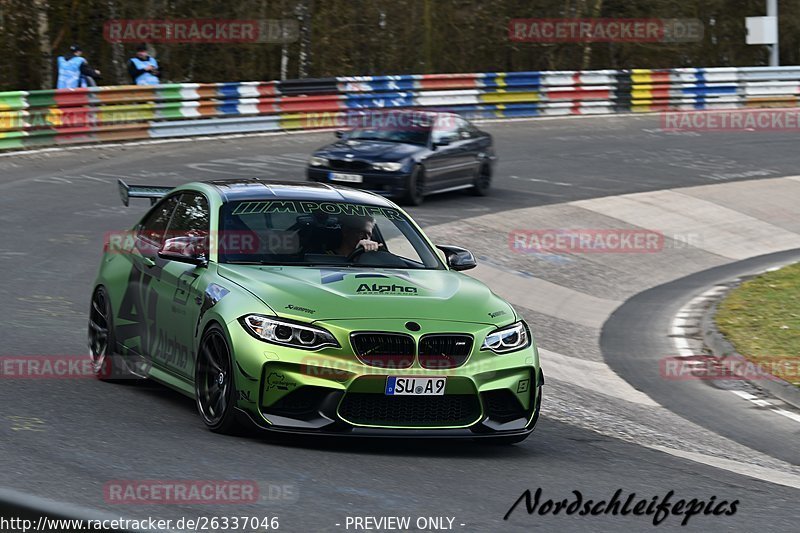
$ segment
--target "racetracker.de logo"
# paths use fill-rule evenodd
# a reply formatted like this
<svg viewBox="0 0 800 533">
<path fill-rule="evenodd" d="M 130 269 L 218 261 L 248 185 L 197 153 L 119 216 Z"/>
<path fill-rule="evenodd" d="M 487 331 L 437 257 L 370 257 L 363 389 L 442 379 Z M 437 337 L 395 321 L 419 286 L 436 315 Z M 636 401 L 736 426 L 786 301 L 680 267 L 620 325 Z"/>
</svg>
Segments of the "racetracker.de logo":
<svg viewBox="0 0 800 533">
<path fill-rule="evenodd" d="M 655 231 L 640 229 L 549 229 L 527 230 L 518 229 L 511 231 L 508 235 L 508 245 L 513 252 L 533 254 L 538 253 L 654 253 L 662 251 L 664 247 L 664 234 Z"/>
<path fill-rule="evenodd" d="M 0 356 L 0 379 L 61 379 L 94 378 L 96 374 L 92 360 L 88 355 L 21 355 L 17 356 Z"/>
<path fill-rule="evenodd" d="M 151 19 L 126 19 L 124 20 L 109 20 L 104 24 L 103 31 L 105 41 L 113 43 L 138 43 L 142 42 L 159 43 L 277 43 L 284 44 L 296 41 L 299 35 L 299 23 L 293 19 L 238 20 L 202 19 L 155 20 Z"/>
<path fill-rule="evenodd" d="M 513 19 L 509 22 L 508 33 L 510 41 L 523 42 L 553 43 L 564 42 L 697 42 L 703 39 L 703 23 L 697 19 L 627 18 L 531 18 L 529 19 Z"/>
<path fill-rule="evenodd" d="M 744 109 L 701 111 L 669 111 L 661 113 L 661 130 L 670 132 L 687 131 L 700 132 L 723 131 L 800 131 L 800 110 L 788 108 L 774 108 L 772 109 Z"/>
<path fill-rule="evenodd" d="M 659 372 L 663 379 L 678 381 L 697 380 L 778 380 L 777 374 L 790 381 L 800 381 L 800 363 L 796 359 L 785 357 L 759 357 L 757 361 L 751 361 L 742 357 L 733 356 L 721 357 L 703 354 L 683 356 L 673 356 L 662 358 L 659 362 Z"/>
<path fill-rule="evenodd" d="M 111 504 L 243 504 L 257 502 L 260 498 L 260 487 L 256 481 L 248 480 L 113 480 L 103 484 L 104 500 Z"/>
<path fill-rule="evenodd" d="M 405 110 L 395 111 L 391 110 L 369 111 L 334 111 L 312 112 L 303 114 L 300 120 L 303 128 L 311 129 L 315 128 L 366 129 L 380 131 L 391 131 L 428 132 L 433 125 L 434 120 L 429 111 Z M 450 130 L 457 127 L 457 115 L 442 114 L 435 117 L 435 126 L 441 130 Z"/>
</svg>

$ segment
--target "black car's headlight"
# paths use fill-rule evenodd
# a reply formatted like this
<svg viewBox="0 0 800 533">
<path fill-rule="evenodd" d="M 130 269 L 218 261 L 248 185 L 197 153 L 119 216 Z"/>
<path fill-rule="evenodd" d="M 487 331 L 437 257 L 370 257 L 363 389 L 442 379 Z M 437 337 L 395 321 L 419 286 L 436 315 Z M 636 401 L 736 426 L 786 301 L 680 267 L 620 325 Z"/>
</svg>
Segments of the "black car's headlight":
<svg viewBox="0 0 800 533">
<path fill-rule="evenodd" d="M 309 160 L 309 165 L 315 167 L 325 167 L 329 166 L 329 161 L 327 158 L 318 156 L 312 156 Z"/>
<path fill-rule="evenodd" d="M 328 346 L 341 347 L 333 335 L 323 328 L 257 315 L 247 315 L 240 319 L 241 324 L 253 336 L 266 342 L 296 348 L 313 350 Z"/>
<path fill-rule="evenodd" d="M 531 336 L 525 323 L 521 321 L 490 333 L 486 337 L 480 350 L 490 350 L 498 354 L 502 354 L 526 348 L 531 345 Z"/>
<path fill-rule="evenodd" d="M 396 172 L 402 169 L 404 163 L 398 162 L 376 162 L 371 165 L 373 169 L 378 170 L 389 172 Z"/>
</svg>

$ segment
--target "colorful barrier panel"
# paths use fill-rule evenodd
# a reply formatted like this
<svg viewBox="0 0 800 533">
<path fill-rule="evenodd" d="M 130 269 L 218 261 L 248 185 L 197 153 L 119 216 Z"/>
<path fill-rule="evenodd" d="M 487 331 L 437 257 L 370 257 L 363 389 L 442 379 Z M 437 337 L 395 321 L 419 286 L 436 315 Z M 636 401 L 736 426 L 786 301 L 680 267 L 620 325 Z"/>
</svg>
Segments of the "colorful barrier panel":
<svg viewBox="0 0 800 533">
<path fill-rule="evenodd" d="M 773 67 L 644 69 L 622 70 L 507 72 L 345 77 L 259 82 L 165 84 L 156 87 L 119 86 L 58 90 L 0 92 L 0 149 L 19 149 L 38 146 L 118 140 L 268 131 L 346 127 L 348 114 L 391 109 L 417 109 L 448 110 L 473 119 L 493 119 L 584 114 L 598 114 L 775 107 L 796 107 L 800 99 L 800 67 Z"/>
</svg>

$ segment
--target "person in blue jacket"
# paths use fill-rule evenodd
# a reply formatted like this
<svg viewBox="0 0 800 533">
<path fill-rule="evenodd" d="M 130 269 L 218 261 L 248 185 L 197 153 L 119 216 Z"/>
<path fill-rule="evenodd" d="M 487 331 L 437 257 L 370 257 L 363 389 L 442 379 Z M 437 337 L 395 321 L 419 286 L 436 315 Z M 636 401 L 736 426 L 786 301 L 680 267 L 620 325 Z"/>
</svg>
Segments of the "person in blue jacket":
<svg viewBox="0 0 800 533">
<path fill-rule="evenodd" d="M 57 89 L 93 86 L 97 86 L 95 79 L 100 77 L 100 71 L 91 68 L 84 57 L 81 48 L 77 45 L 72 45 L 69 50 L 69 54 L 57 57 L 58 69 Z"/>
<path fill-rule="evenodd" d="M 129 60 L 128 65 L 128 71 L 135 85 L 157 85 L 160 83 L 159 76 L 159 65 L 155 58 L 149 56 L 146 45 L 142 44 L 136 47 L 136 55 Z"/>
</svg>

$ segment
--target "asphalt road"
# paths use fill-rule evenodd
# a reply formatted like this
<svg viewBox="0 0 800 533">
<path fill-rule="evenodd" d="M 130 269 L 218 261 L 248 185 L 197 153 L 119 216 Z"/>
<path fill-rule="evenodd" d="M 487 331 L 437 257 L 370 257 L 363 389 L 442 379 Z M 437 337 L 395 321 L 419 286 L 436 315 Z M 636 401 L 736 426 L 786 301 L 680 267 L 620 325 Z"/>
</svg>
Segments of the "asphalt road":
<svg viewBox="0 0 800 533">
<path fill-rule="evenodd" d="M 617 489 L 648 499 L 675 491 L 673 499 L 740 500 L 736 516 L 698 515 L 689 521 L 691 529 L 751 531 L 760 529 L 789 530 L 796 528 L 798 490 L 684 460 L 548 417 L 547 396 L 537 432 L 520 446 L 498 447 L 467 443 L 397 443 L 388 441 L 288 443 L 256 438 L 221 437 L 206 431 L 188 399 L 156 385 L 113 385 L 87 380 L 5 381 L 0 389 L 0 485 L 135 518 L 226 515 L 279 516 L 282 531 L 345 530 L 347 516 L 454 516 L 454 530 L 471 531 L 541 530 L 596 531 L 641 530 L 652 526 L 652 516 L 602 516 L 529 515 L 521 505 L 506 522 L 502 518 L 524 490 L 542 488 L 544 499 L 573 498 L 573 489 L 594 500 L 610 498 Z M 85 148 L 0 158 L 0 263 L 3 269 L 0 355 L 84 354 L 88 300 L 105 232 L 130 228 L 147 206 L 121 207 L 114 182 L 120 176 L 132 183 L 175 185 L 197 179 L 252 176 L 300 180 L 308 152 L 333 139 L 328 133 Z M 796 138 L 790 133 L 666 134 L 658 131 L 657 116 L 487 124 L 485 128 L 495 135 L 500 161 L 492 196 L 478 199 L 459 192 L 434 198 L 410 212 L 421 224 L 430 225 L 510 209 L 627 193 L 797 173 Z M 245 479 L 282 488 L 273 499 L 250 505 L 140 506 L 108 504 L 102 490 L 109 481 L 131 479 Z M 657 529 L 681 529 L 679 517 L 669 516 Z"/>
</svg>

